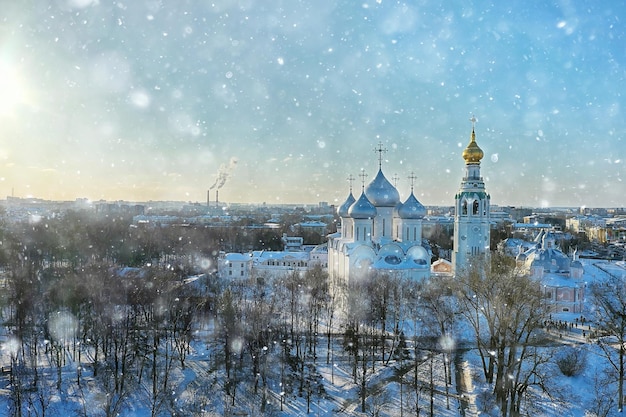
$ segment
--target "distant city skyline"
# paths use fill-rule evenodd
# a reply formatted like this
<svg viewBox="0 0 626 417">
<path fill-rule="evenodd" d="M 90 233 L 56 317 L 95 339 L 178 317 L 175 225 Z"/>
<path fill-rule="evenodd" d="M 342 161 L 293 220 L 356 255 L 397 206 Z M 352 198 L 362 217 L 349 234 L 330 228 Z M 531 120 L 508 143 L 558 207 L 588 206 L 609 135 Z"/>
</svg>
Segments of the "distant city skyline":
<svg viewBox="0 0 626 417">
<path fill-rule="evenodd" d="M 616 4 L 579 4 L 564 0 L 546 4 L 463 2 L 322 1 L 239 1 L 162 3 L 149 0 L 110 4 L 96 0 L 60 0 L 53 2 L 6 2 L 0 24 L 0 195 L 61 200 L 189 201 L 203 203 L 219 189 L 220 201 L 235 203 L 301 204 L 342 204 L 349 191 L 348 177 L 364 171 L 370 181 L 379 167 L 375 148 L 380 141 L 387 149 L 381 166 L 389 181 L 395 176 L 402 201 L 408 197 L 413 180 L 415 195 L 426 206 L 452 206 L 465 170 L 461 153 L 470 139 L 472 114 L 477 118 L 476 139 L 485 154 L 480 168 L 493 204 L 535 207 L 626 207 L 626 96 L 626 8 Z M 354 194 L 360 194 L 361 182 L 353 183 Z"/>
</svg>

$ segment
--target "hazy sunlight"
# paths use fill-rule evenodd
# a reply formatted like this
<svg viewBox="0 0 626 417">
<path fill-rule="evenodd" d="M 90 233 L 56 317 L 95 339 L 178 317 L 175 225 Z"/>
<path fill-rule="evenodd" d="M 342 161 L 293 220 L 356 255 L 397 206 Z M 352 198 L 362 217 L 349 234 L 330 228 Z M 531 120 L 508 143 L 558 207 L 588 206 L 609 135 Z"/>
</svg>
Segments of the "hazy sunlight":
<svg viewBox="0 0 626 417">
<path fill-rule="evenodd" d="M 24 102 L 24 98 L 25 92 L 21 82 L 20 78 L 15 69 L 9 66 L 5 63 L 0 62 L 0 116 L 11 114 L 13 111 L 19 104 Z"/>
</svg>

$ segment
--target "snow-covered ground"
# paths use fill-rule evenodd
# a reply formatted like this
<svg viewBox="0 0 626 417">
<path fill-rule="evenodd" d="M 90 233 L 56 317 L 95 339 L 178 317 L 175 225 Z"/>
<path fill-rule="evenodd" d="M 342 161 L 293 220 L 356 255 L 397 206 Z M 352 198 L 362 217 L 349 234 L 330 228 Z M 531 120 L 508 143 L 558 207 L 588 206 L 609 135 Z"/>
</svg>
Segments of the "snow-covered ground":
<svg viewBox="0 0 626 417">
<path fill-rule="evenodd" d="M 249 391 L 240 391 L 235 407 L 230 406 L 223 387 L 224 372 L 211 370 L 215 360 L 212 348 L 203 341 L 196 341 L 185 370 L 176 369 L 172 376 L 175 388 L 174 399 L 181 415 L 217 415 L 334 416 L 374 415 L 385 416 L 415 415 L 415 397 L 420 396 L 421 415 L 430 415 L 429 363 L 421 365 L 419 375 L 421 387 L 416 391 L 411 385 L 414 376 L 406 372 L 402 389 L 398 381 L 399 363 L 393 363 L 389 366 L 377 365 L 375 373 L 368 377 L 368 414 L 362 414 L 358 385 L 353 383 L 348 364 L 343 361 L 324 363 L 326 352 L 321 351 L 318 369 L 323 378 L 325 396 L 313 398 L 307 415 L 306 399 L 293 394 L 284 398 L 281 411 L 280 387 L 272 387 L 267 396 L 268 406 L 265 413 L 261 412 L 260 396 Z M 579 346 L 586 351 L 587 365 L 579 376 L 565 377 L 556 370 L 550 384 L 559 393 L 553 392 L 557 399 L 544 398 L 539 407 L 543 416 L 576 417 L 590 416 L 587 412 L 595 407 L 594 401 L 601 390 L 604 397 L 612 394 L 599 386 L 599 380 L 607 366 L 597 346 L 592 343 L 585 345 L 580 329 L 564 332 L 563 343 Z M 441 356 L 434 358 L 433 367 L 435 382 L 433 404 L 436 416 L 458 416 L 463 404 L 466 416 L 498 415 L 492 404 L 481 401 L 482 394 L 491 390 L 484 382 L 477 352 L 471 349 L 464 352 L 458 370 L 453 363 L 453 372 L 460 372 L 461 377 L 453 381 L 446 397 Z M 90 390 L 95 386 L 89 366 L 83 362 L 81 387 L 76 384 L 76 363 L 71 363 L 63 368 L 63 385 L 60 391 L 54 390 L 55 376 L 52 366 L 42 374 L 47 392 L 42 393 L 49 415 L 79 415 L 86 408 L 88 416 L 105 414 L 96 412 L 107 393 Z M 141 417 L 150 415 L 150 408 L 144 399 L 149 387 L 134 392 L 119 415 Z M 8 415 L 9 396 L 8 375 L 2 375 L 3 388 L 0 403 L 0 415 Z M 566 320 L 571 317 L 554 317 L 558 320 Z"/>
<path fill-rule="evenodd" d="M 280 384 L 277 356 L 281 348 L 269 349 L 263 365 L 267 367 L 268 383 L 255 393 L 249 383 L 239 385 L 234 406 L 226 394 L 224 368 L 219 362 L 218 346 L 209 323 L 196 332 L 184 370 L 175 366 L 170 375 L 172 391 L 168 397 L 177 415 L 204 416 L 222 415 L 323 416 L 347 416 L 374 415 L 391 417 L 417 415 L 416 403 L 421 417 L 430 414 L 432 397 L 433 414 L 437 416 L 457 416 L 498 415 L 498 411 L 490 396 L 492 388 L 484 382 L 479 354 L 471 346 L 472 338 L 466 330 L 459 330 L 455 340 L 462 349 L 458 357 L 451 353 L 452 373 L 451 384 L 446 387 L 443 371 L 444 356 L 440 354 L 424 359 L 418 370 L 417 381 L 412 368 L 396 361 L 368 365 L 366 412 L 361 413 L 360 385 L 354 383 L 349 358 L 336 341 L 327 364 L 327 352 L 320 343 L 316 367 L 324 389 L 323 395 L 313 395 L 309 401 L 294 390 L 287 394 Z M 549 395 L 536 391 L 528 392 L 528 405 L 536 416 L 585 417 L 601 414 L 602 407 L 609 405 L 612 413 L 616 412 L 615 382 L 606 383 L 607 360 L 596 343 L 588 338 L 593 323 L 580 324 L 580 314 L 560 313 L 552 316 L 553 321 L 567 323 L 562 330 L 552 330 L 550 335 L 555 343 L 540 348 L 556 356 L 569 345 L 581 350 L 586 363 L 578 376 L 566 377 L 553 365 L 548 385 Z M 61 367 L 61 389 L 55 387 L 58 375 L 49 355 L 42 352 L 40 359 L 40 381 L 38 390 L 25 390 L 24 403 L 32 402 L 25 410 L 30 410 L 32 415 L 41 415 L 42 406 L 48 416 L 75 415 L 96 416 L 105 415 L 102 410 L 108 395 L 94 377 L 89 355 L 82 355 L 81 360 L 67 352 L 65 365 Z M 140 417 L 151 416 L 149 400 L 150 383 L 147 377 L 126 399 L 118 415 Z M 624 276 L 626 270 L 623 263 L 585 260 L 585 281 L 600 279 L 610 274 Z M 11 415 L 10 405 L 12 401 L 9 383 L 10 374 L 0 374 L 0 415 Z M 6 370 L 10 364 L 9 356 L 15 347 L 6 334 L 2 336 L 0 363 Z M 164 411 L 156 415 L 171 415 L 173 411 Z M 76 379 L 80 372 L 80 386 Z"/>
</svg>

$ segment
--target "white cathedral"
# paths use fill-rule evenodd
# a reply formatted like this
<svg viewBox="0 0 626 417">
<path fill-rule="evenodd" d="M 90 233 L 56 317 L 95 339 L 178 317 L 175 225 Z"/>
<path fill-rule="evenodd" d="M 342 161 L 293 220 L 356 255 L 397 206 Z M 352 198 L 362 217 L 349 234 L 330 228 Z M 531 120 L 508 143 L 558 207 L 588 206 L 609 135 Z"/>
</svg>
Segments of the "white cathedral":
<svg viewBox="0 0 626 417">
<path fill-rule="evenodd" d="M 366 174 L 361 174 L 362 184 L 360 196 L 357 200 L 352 193 L 352 186 L 346 200 L 338 209 L 341 225 L 337 232 L 328 237 L 328 270 L 332 280 L 342 279 L 346 282 L 352 282 L 374 271 L 393 274 L 399 277 L 420 280 L 429 278 L 431 274 L 431 254 L 429 248 L 423 244 L 422 225 L 427 209 L 415 198 L 412 182 L 410 195 L 404 202 L 400 202 L 399 191 L 386 178 L 382 170 L 382 155 L 386 150 L 380 144 L 376 150 L 379 154 L 379 167 L 377 175 L 369 184 L 365 185 Z M 462 180 L 460 189 L 455 198 L 454 245 L 452 257 L 452 269 L 459 272 L 472 258 L 489 254 L 490 234 L 489 206 L 491 197 L 486 193 L 483 180 L 480 174 L 480 160 L 485 156 L 475 140 L 474 125 L 476 120 L 472 118 L 471 140 L 462 155 L 465 161 L 466 173 Z M 416 178 L 410 175 L 411 182 Z"/>
</svg>

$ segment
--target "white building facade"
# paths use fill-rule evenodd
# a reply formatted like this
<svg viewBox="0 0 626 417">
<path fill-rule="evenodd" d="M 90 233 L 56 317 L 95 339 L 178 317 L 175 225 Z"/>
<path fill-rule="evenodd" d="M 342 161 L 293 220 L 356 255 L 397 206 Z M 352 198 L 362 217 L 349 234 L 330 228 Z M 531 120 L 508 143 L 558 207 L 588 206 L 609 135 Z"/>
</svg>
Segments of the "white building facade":
<svg viewBox="0 0 626 417">
<path fill-rule="evenodd" d="M 308 270 L 318 266 L 326 270 L 328 261 L 328 254 L 326 245 L 318 245 L 307 250 L 294 250 L 293 246 L 284 251 L 253 251 L 249 253 L 219 253 L 217 274 L 221 279 L 242 281 L 255 280 L 261 278 L 270 279 L 281 278 L 293 272 L 303 274 Z M 301 248 L 301 237 L 290 241 L 298 243 Z"/>
</svg>

